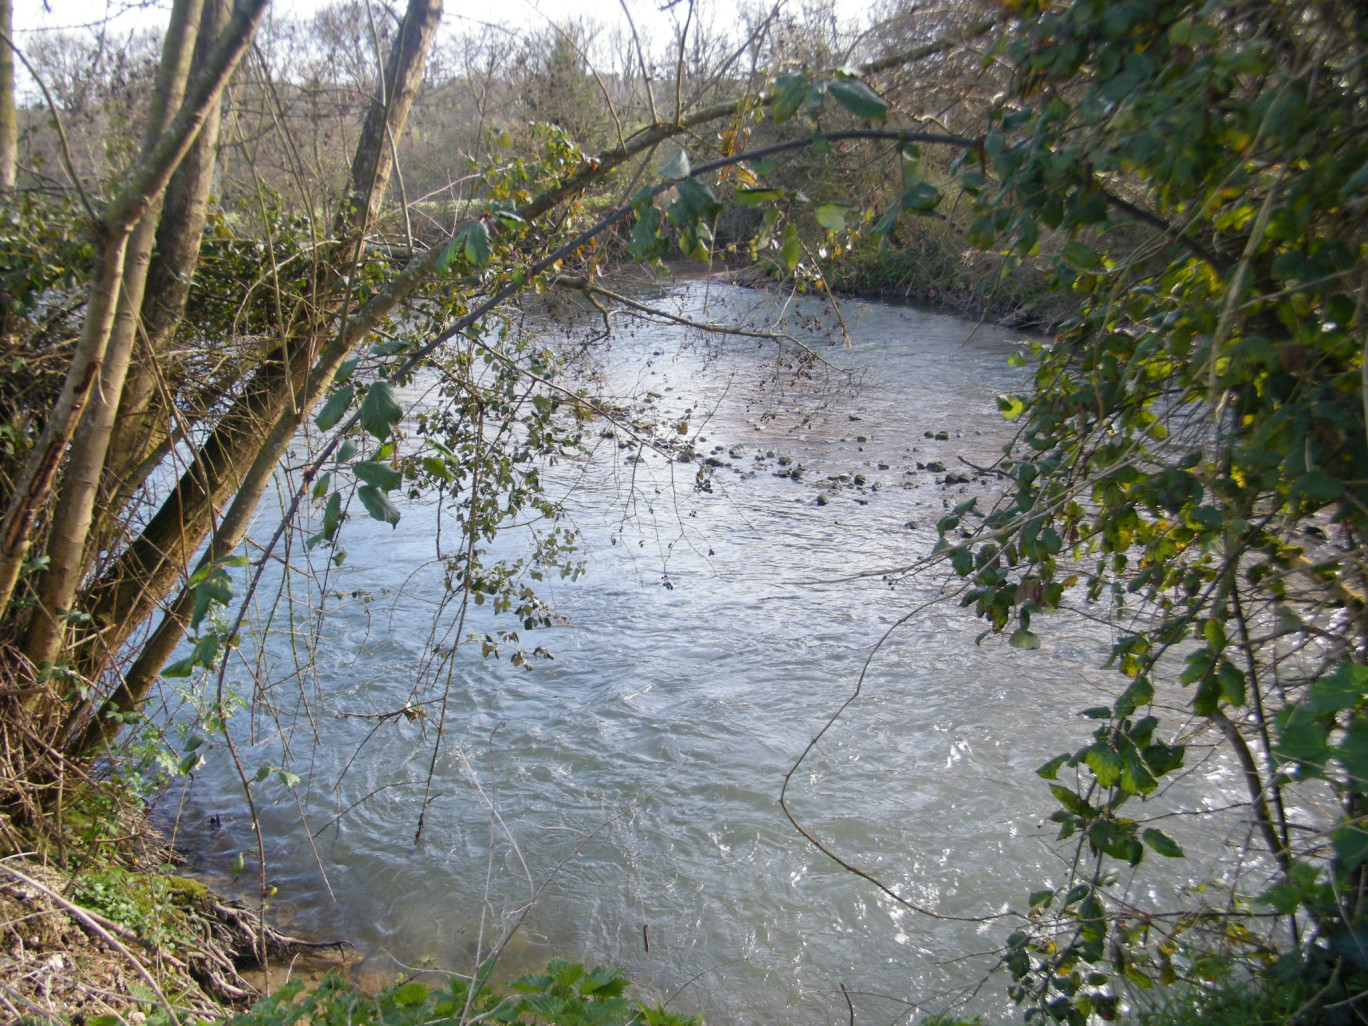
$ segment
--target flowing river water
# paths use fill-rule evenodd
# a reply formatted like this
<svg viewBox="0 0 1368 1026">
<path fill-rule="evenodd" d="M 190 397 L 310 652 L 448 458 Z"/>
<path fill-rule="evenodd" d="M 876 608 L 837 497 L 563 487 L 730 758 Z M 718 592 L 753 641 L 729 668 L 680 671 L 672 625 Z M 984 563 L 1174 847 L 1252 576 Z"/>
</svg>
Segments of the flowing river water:
<svg viewBox="0 0 1368 1026">
<path fill-rule="evenodd" d="M 982 625 L 942 595 L 946 576 L 936 569 L 899 581 L 887 575 L 930 553 L 945 508 L 993 487 L 970 466 L 988 466 L 1011 435 L 994 397 L 1026 386 L 1029 372 L 1007 366 L 1013 334 L 907 306 L 849 301 L 841 309 L 849 343 L 824 341 L 835 321 L 815 304 L 793 309 L 789 330 L 811 341 L 825 361 L 798 375 L 778 344 L 736 337 L 706 340 L 687 327 L 629 323 L 594 351 L 602 378 L 593 386 L 667 424 L 686 420 L 698 459 L 714 459 L 712 491 L 693 488 L 699 464 L 637 451 L 604 434 L 592 459 L 563 463 L 547 476 L 581 533 L 586 575 L 537 585 L 564 623 L 523 637 L 554 655 L 522 671 L 468 646 L 457 660 L 423 839 L 412 841 L 437 733 L 434 715 L 377 717 L 411 701 L 441 594 L 432 499 L 407 501 L 397 530 L 357 515 L 342 529 L 348 557 L 328 587 L 359 596 L 330 612 L 301 691 L 256 714 L 246 770 L 283 763 L 282 737 L 302 781 L 294 793 L 272 778 L 256 788 L 267 844 L 269 882 L 297 930 L 348 938 L 363 955 L 362 978 L 384 983 L 420 963 L 467 971 L 536 896 L 497 976 L 505 980 L 554 956 L 622 966 L 648 995 L 718 1024 L 847 1022 L 846 988 L 863 1021 L 896 1021 L 980 981 L 1015 921 L 995 915 L 1026 906 L 1027 892 L 1067 879 L 1047 818 L 1056 806 L 1034 768 L 1088 736 L 1078 710 L 1110 700 L 1109 629 L 1081 620 L 1039 625 L 1040 651 L 1016 651 L 997 638 L 974 644 Z M 220 871 L 255 843 L 237 775 L 217 747 L 199 771 L 178 830 L 201 868 Z M 781 301 L 734 287 L 690 282 L 654 297 L 697 319 L 768 322 Z M 829 848 L 940 919 L 907 910 L 805 842 L 777 802 L 785 773 L 855 688 L 868 659 L 861 692 L 792 776 L 792 811 Z M 1160 903 L 1173 888 L 1220 870 L 1227 839 L 1184 829 L 1173 826 L 1191 857 L 1128 882 Z M 1164 800 L 1172 811 L 1222 805 L 1236 780 L 1226 765 L 1193 757 L 1198 770 Z M 993 1022 L 1011 1018 L 1000 977 L 970 998 L 969 1009 Z M 295 675 L 294 656 L 274 641 L 265 661 L 277 681 Z M 468 627 L 494 630 L 499 621 L 479 613 Z"/>
</svg>

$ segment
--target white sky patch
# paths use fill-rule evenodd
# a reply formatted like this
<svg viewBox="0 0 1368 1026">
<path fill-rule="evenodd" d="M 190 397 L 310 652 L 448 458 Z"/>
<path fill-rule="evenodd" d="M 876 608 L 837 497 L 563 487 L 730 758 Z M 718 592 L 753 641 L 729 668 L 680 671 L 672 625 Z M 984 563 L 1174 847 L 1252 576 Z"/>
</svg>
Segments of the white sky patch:
<svg viewBox="0 0 1368 1026">
<path fill-rule="evenodd" d="M 105 25 L 117 31 L 157 27 L 165 23 L 171 0 L 14 0 L 15 31 L 21 46 L 23 37 L 37 31 L 80 31 Z M 452 0 L 447 4 L 444 21 L 453 28 L 463 20 L 504 24 L 516 28 L 538 28 L 548 24 L 582 17 L 607 24 L 623 21 L 622 6 L 615 0 L 501 0 L 496 4 Z M 684 0 L 672 5 L 655 0 L 627 0 L 627 8 L 638 27 L 668 28 L 684 14 Z M 278 0 L 272 6 L 273 12 L 306 18 L 331 0 Z M 735 0 L 700 0 L 696 15 L 733 16 L 739 7 Z M 846 22 L 861 19 L 871 7 L 867 0 L 834 0 L 834 7 Z"/>
</svg>

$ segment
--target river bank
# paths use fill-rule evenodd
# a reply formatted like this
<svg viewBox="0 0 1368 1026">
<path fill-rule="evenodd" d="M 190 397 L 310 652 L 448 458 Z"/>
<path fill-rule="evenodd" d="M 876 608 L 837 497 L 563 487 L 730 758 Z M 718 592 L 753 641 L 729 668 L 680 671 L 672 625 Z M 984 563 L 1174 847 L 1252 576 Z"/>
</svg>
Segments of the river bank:
<svg viewBox="0 0 1368 1026">
<path fill-rule="evenodd" d="M 277 929 L 247 903 L 224 894 L 184 870 L 184 861 L 152 826 L 146 812 L 112 783 L 88 791 L 65 815 L 69 822 L 85 822 L 89 806 L 118 807 L 117 830 L 67 831 L 55 849 L 53 829 L 20 830 L 7 820 L 5 837 L 27 841 L 0 859 L 0 981 L 0 1005 L 20 1022 L 82 1023 L 195 1022 L 221 1019 L 246 1009 L 261 995 L 263 965 L 278 984 L 304 953 L 342 949 L 342 943 L 293 937 Z M 339 960 L 307 965 L 315 981 Z"/>
<path fill-rule="evenodd" d="M 819 260 L 818 267 L 822 282 L 838 300 L 912 304 L 927 310 L 1012 330 L 1051 335 L 1078 308 L 1075 298 L 1067 291 L 1050 286 L 1050 261 L 1040 258 L 1023 261 L 955 246 L 948 232 L 938 232 L 886 251 L 866 243 L 836 258 Z M 793 281 L 768 262 L 750 262 L 729 268 L 716 277 L 743 287 L 770 290 L 791 287 Z M 684 263 L 677 266 L 685 273 L 708 273 L 707 265 Z"/>
</svg>

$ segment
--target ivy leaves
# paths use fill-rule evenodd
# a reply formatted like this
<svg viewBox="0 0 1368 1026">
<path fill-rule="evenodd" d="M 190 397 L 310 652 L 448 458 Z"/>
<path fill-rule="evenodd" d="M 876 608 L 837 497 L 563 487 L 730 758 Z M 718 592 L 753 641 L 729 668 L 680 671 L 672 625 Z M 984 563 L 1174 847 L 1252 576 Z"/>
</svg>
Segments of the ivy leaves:
<svg viewBox="0 0 1368 1026">
<path fill-rule="evenodd" d="M 862 120 L 882 123 L 887 119 L 889 104 L 859 79 L 851 75 L 839 72 L 832 78 L 811 80 L 804 74 L 779 75 L 776 79 L 770 99 L 771 112 L 775 122 L 781 124 L 802 110 L 811 117 L 815 117 L 822 109 L 825 99 L 829 96 L 849 112 Z"/>
<path fill-rule="evenodd" d="M 1142 860 L 1146 846 L 1166 857 L 1181 857 L 1181 848 L 1157 828 L 1141 828 L 1136 821 L 1119 816 L 1118 811 L 1129 799 L 1153 794 L 1161 778 L 1183 767 L 1185 748 L 1156 741 L 1154 735 L 1160 721 L 1152 715 L 1135 721 L 1125 716 L 1096 729 L 1092 743 L 1072 753 L 1059 755 L 1038 769 L 1036 774 L 1051 782 L 1049 789 L 1061 806 L 1050 818 L 1060 825 L 1059 840 L 1082 832 L 1094 850 L 1136 865 Z M 1061 768 L 1085 769 L 1094 784 L 1077 791 L 1057 782 Z M 1102 707 L 1085 711 L 1090 718 L 1112 718 L 1113 709 Z M 1089 798 L 1097 793 L 1104 799 L 1099 805 Z"/>
<path fill-rule="evenodd" d="M 1336 10 L 1270 2 L 1241 36 L 1222 7 L 1181 0 L 1130 3 L 1073 0 L 1066 4 L 1019 3 L 999 45 L 1015 76 L 980 139 L 959 161 L 956 183 L 975 206 L 968 242 L 1010 261 L 1048 252 L 1055 286 L 1077 297 L 1077 312 L 1035 350 L 1035 390 L 998 403 L 1022 431 L 1003 468 L 1009 493 L 972 538 L 958 530 L 963 513 L 943 528 L 940 551 L 966 584 L 962 601 L 1018 648 L 1033 645 L 1032 618 L 1075 597 L 1108 604 L 1122 629 L 1109 662 L 1127 684 L 1112 704 L 1084 711 L 1098 725 L 1088 744 L 1041 767 L 1058 805 L 1053 821 L 1097 860 L 1086 885 L 1104 902 L 1105 859 L 1135 865 L 1147 854 L 1179 858 L 1183 848 L 1157 828 L 1126 817 L 1124 803 L 1152 795 L 1183 762 L 1182 747 L 1162 741 L 1149 707 L 1161 672 L 1184 688 L 1192 717 L 1235 748 L 1263 844 L 1276 855 L 1282 880 L 1264 897 L 1281 914 L 1307 919 L 1326 937 L 1363 915 L 1334 894 L 1354 891 L 1368 857 L 1362 811 L 1368 788 L 1368 677 L 1358 555 L 1368 530 L 1368 433 L 1365 429 L 1362 263 L 1368 240 L 1362 197 L 1368 174 L 1368 141 L 1352 126 L 1364 102 L 1364 83 L 1339 77 L 1335 69 L 1362 64 L 1364 43 L 1356 21 Z M 1020 996 L 1043 1018 L 1078 1022 L 1087 996 L 1102 992 L 1112 968 L 1060 988 L 1078 960 L 1098 962 L 1100 933 L 1116 941 L 1116 973 L 1134 980 L 1135 956 L 1115 909 L 1101 926 L 1080 904 L 1071 921 L 1079 943 L 1047 953 L 1044 928 L 1014 954 Z M 1343 805 L 1314 840 L 1289 828 L 1301 781 L 1326 781 Z M 1336 662 L 1317 673 L 1287 657 L 1306 648 Z M 1231 919 L 1220 926 L 1232 942 L 1257 951 L 1258 939 Z M 1162 981 L 1180 976 L 1169 951 L 1150 950 Z M 1074 787 L 1057 778 L 1074 769 Z"/>
<path fill-rule="evenodd" d="M 554 1022 L 572 1026 L 618 1026 L 639 1021 L 651 1026 L 700 1026 L 700 1019 L 631 1000 L 623 995 L 631 983 L 616 969 L 601 966 L 590 970 L 579 964 L 555 958 L 542 973 L 527 973 L 508 983 L 506 992 L 496 992 L 488 983 L 495 967 L 492 961 L 481 966 L 473 981 L 453 974 L 445 985 L 436 988 L 420 981 L 407 981 L 387 988 L 372 996 L 358 991 L 333 972 L 308 987 L 299 981 L 288 983 L 254 1005 L 251 1010 L 229 1020 L 229 1026 L 286 1026 L 293 1023 L 314 1022 L 424 1026 L 431 1023 L 487 1020 L 511 1026 L 529 1026 L 534 1023 Z"/>
<path fill-rule="evenodd" d="M 402 485 L 403 472 L 381 461 L 394 452 L 391 437 L 404 415 L 391 382 L 380 378 L 367 387 L 354 421 L 365 432 L 382 444 L 377 457 L 350 465 L 351 474 L 360 482 L 355 494 L 370 517 L 394 527 L 402 515 L 387 495 Z M 342 520 L 343 497 L 340 491 L 327 492 L 333 476 L 326 473 L 314 488 L 315 498 L 327 495 L 322 514 L 320 530 L 307 540 L 306 547 L 311 548 L 323 543 L 333 544 Z M 348 380 L 333 392 L 314 418 L 319 430 L 329 430 L 340 422 L 354 401 L 357 386 Z M 347 441 L 339 448 L 338 463 L 344 467 L 356 451 L 356 446 Z"/>
<path fill-rule="evenodd" d="M 453 236 L 435 265 L 435 270 L 440 274 L 446 274 L 458 261 L 463 260 L 472 268 L 482 268 L 490 261 L 493 251 L 490 229 L 482 218 L 468 223 Z"/>
</svg>

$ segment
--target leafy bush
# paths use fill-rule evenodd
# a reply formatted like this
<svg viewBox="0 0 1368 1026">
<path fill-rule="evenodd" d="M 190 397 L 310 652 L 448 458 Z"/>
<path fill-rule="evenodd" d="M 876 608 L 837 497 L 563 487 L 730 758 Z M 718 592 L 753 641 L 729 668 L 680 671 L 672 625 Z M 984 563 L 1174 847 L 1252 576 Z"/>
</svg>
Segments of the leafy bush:
<svg viewBox="0 0 1368 1026">
<path fill-rule="evenodd" d="M 493 965 L 484 966 L 473 982 L 453 975 L 443 987 L 432 987 L 416 979 L 399 983 L 375 995 L 366 995 L 332 972 L 312 988 L 295 981 L 256 1003 L 252 1010 L 229 1021 L 229 1026 L 320 1026 L 343 1022 L 355 1026 L 424 1026 L 428 1024 L 488 1021 L 509 1026 L 532 1026 L 543 1023 L 565 1026 L 625 1026 L 630 1022 L 650 1026 L 701 1026 L 701 1019 L 634 1002 L 622 995 L 630 984 L 617 969 L 598 967 L 588 971 L 582 965 L 558 959 L 549 962 L 544 973 L 529 973 L 508 983 L 508 993 L 500 994 L 486 985 Z"/>
</svg>

